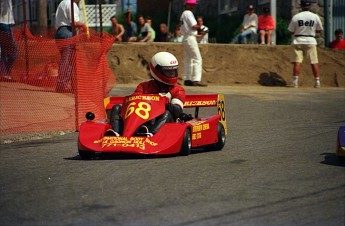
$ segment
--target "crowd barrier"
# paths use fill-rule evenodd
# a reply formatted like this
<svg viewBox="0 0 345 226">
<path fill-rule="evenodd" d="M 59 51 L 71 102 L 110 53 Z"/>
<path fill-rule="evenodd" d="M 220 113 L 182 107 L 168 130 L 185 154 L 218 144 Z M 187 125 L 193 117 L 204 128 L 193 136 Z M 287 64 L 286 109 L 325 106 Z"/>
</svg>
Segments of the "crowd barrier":
<svg viewBox="0 0 345 226">
<path fill-rule="evenodd" d="M 78 130 L 80 125 L 85 119 L 85 112 L 90 111 L 95 113 L 97 120 L 105 117 L 103 101 L 115 83 L 115 76 L 110 69 L 107 61 L 106 54 L 114 42 L 114 37 L 104 32 L 100 33 L 91 29 L 89 34 L 83 33 L 68 39 L 54 39 L 55 32 L 50 32 L 37 36 L 32 35 L 26 26 L 19 29 L 13 29 L 14 44 L 4 34 L 0 34 L 1 51 L 0 88 L 0 135 L 65 130 Z M 9 75 L 6 68 L 11 60 L 15 60 Z M 73 54 L 65 55 L 66 51 Z M 60 86 L 63 82 L 64 87 Z"/>
</svg>

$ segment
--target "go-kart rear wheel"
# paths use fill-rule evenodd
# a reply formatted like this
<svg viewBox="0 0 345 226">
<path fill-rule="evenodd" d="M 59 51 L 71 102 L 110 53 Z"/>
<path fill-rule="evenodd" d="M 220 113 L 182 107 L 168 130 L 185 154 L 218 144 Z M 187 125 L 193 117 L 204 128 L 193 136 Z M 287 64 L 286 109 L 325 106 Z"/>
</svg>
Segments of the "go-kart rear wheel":
<svg viewBox="0 0 345 226">
<path fill-rule="evenodd" d="M 217 143 L 215 143 L 211 145 L 208 146 L 208 149 L 213 150 L 221 150 L 225 145 L 226 138 L 225 131 L 224 127 L 222 123 L 218 122 L 218 139 Z"/>
<path fill-rule="evenodd" d="M 85 160 L 89 160 L 94 158 L 96 154 L 96 153 L 92 151 L 88 151 L 78 150 L 80 157 Z"/>
<path fill-rule="evenodd" d="M 181 149 L 179 154 L 183 156 L 188 156 L 190 154 L 191 148 L 191 135 L 190 128 L 187 128 L 184 135 L 182 144 Z"/>
</svg>

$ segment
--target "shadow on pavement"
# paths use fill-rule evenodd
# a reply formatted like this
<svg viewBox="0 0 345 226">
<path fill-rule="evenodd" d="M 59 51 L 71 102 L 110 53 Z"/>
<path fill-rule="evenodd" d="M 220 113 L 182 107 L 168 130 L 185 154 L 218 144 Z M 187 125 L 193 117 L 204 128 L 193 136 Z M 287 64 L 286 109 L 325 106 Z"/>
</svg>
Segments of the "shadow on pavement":
<svg viewBox="0 0 345 226">
<path fill-rule="evenodd" d="M 320 163 L 328 165 L 336 166 L 345 167 L 345 159 L 344 157 L 342 158 L 338 156 L 334 153 L 322 153 L 321 155 L 325 156 L 324 157 L 324 161 L 320 162 Z"/>
</svg>

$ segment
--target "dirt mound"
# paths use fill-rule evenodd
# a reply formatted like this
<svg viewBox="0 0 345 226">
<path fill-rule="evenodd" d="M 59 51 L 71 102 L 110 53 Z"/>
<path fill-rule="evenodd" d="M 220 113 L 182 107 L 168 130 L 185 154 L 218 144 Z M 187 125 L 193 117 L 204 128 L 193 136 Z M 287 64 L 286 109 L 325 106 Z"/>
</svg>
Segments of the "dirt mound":
<svg viewBox="0 0 345 226">
<path fill-rule="evenodd" d="M 203 59 L 203 81 L 211 85 L 233 85 L 237 84 L 248 85 L 280 86 L 284 86 L 291 80 L 292 74 L 292 66 L 289 61 L 291 53 L 291 46 L 271 46 L 249 45 L 215 44 L 202 44 L 200 46 Z M 107 56 L 110 66 L 117 78 L 117 83 L 121 84 L 128 83 L 137 83 L 149 78 L 148 63 L 153 55 L 160 51 L 167 51 L 175 54 L 181 66 L 179 71 L 181 79 L 183 74 L 183 48 L 181 43 L 124 43 L 122 44 L 114 44 Z M 322 81 L 322 87 L 345 87 L 345 51 L 318 48 L 321 83 Z M 300 86 L 313 86 L 313 77 L 310 65 L 307 60 L 303 63 L 300 78 Z"/>
</svg>

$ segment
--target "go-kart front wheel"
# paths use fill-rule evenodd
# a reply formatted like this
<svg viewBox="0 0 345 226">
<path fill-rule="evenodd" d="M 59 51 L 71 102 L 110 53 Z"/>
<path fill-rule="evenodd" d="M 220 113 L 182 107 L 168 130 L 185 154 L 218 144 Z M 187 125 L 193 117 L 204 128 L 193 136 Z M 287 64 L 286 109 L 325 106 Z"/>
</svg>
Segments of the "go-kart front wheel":
<svg viewBox="0 0 345 226">
<path fill-rule="evenodd" d="M 85 160 L 89 160 L 94 158 L 96 154 L 96 153 L 92 151 L 88 151 L 78 150 L 80 157 Z"/>
<path fill-rule="evenodd" d="M 191 148 L 191 135 L 190 128 L 187 128 L 184 134 L 183 140 L 180 152 L 179 154 L 183 156 L 188 156 L 190 154 Z"/>
</svg>

